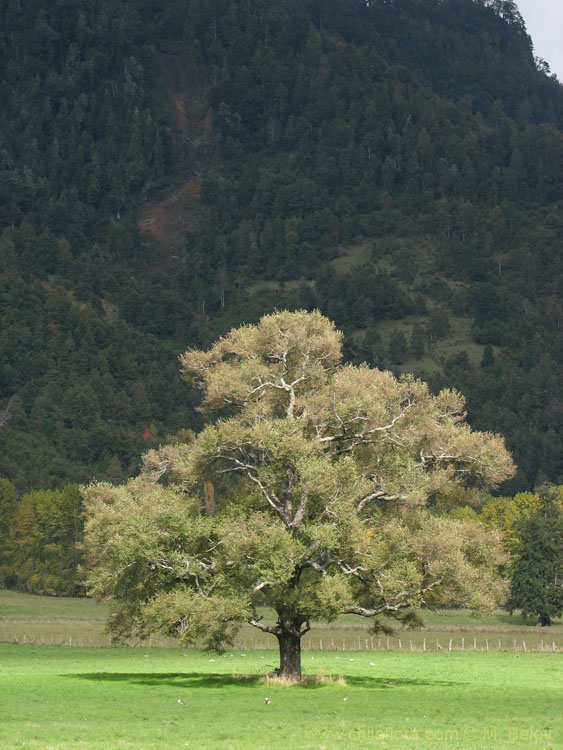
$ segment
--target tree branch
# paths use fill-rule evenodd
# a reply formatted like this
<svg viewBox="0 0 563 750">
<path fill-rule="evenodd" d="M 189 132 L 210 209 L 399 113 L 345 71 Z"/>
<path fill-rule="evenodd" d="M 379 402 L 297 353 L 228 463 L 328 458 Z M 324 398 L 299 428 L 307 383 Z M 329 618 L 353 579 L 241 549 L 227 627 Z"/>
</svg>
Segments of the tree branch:
<svg viewBox="0 0 563 750">
<path fill-rule="evenodd" d="M 249 479 L 258 486 L 267 502 L 276 512 L 284 522 L 286 525 L 284 510 L 273 493 L 269 493 L 259 478 L 252 473 L 252 470 L 256 470 L 256 467 L 227 454 L 217 454 L 216 458 L 227 461 L 228 461 L 236 465 L 234 470 L 243 471 Z"/>
<path fill-rule="evenodd" d="M 253 593 L 257 593 L 257 592 L 261 591 L 267 586 L 275 585 L 275 583 L 271 581 L 264 581 L 256 585 L 253 589 Z"/>
<path fill-rule="evenodd" d="M 344 609 L 344 614 L 354 614 L 365 617 L 374 617 L 387 611 L 398 611 L 401 609 L 409 607 L 411 605 L 406 601 L 401 601 L 394 604 L 387 603 L 375 609 L 370 609 L 358 606 L 349 606 Z"/>
<path fill-rule="evenodd" d="M 258 620 L 253 617 L 249 617 L 247 623 L 259 629 L 263 632 L 269 633 L 275 635 L 277 635 L 280 631 L 279 625 L 272 626 L 266 625 L 262 623 Z"/>
<path fill-rule="evenodd" d="M 381 499 L 388 501 L 400 500 L 405 499 L 405 495 L 398 494 L 394 495 L 388 495 L 384 490 L 379 490 L 375 492 L 362 498 L 356 507 L 356 513 L 359 514 L 372 500 Z"/>
</svg>

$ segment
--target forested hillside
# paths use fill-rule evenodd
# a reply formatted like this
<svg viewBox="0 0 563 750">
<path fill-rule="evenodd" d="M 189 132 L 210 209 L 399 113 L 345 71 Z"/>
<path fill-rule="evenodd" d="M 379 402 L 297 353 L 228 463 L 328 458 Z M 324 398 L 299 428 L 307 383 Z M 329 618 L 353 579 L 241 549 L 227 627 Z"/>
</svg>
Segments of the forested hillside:
<svg viewBox="0 0 563 750">
<path fill-rule="evenodd" d="M 151 0 L 7 1 L 0 6 L 0 228 L 0 473 L 23 493 L 101 477 L 117 483 L 136 471 L 142 451 L 183 430 L 200 428 L 195 395 L 178 377 L 178 355 L 189 345 L 204 346 L 232 327 L 276 308 L 318 308 L 345 331 L 347 359 L 422 375 L 435 388 L 450 384 L 465 393 L 471 426 L 503 433 L 520 469 L 502 492 L 526 491 L 546 481 L 562 483 L 563 349 L 561 292 L 563 224 L 563 87 L 535 57 L 522 19 L 513 1 L 433 0 L 171 0 L 165 4 Z"/>
</svg>

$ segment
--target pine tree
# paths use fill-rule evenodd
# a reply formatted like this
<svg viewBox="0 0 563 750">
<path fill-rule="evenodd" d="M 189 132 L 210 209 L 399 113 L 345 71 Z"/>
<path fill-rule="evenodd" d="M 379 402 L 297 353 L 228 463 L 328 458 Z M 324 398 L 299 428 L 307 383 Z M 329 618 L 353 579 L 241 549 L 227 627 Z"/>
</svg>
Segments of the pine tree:
<svg viewBox="0 0 563 750">
<path fill-rule="evenodd" d="M 425 349 L 425 337 L 423 329 L 418 323 L 414 325 L 411 335 L 411 339 L 410 344 L 412 353 L 417 360 L 421 360 L 424 355 Z"/>
<path fill-rule="evenodd" d="M 523 615 L 537 617 L 539 626 L 550 626 L 553 617 L 559 617 L 563 612 L 563 512 L 561 506 L 561 497 L 557 503 L 558 492 L 554 489 L 544 489 L 541 493 L 541 509 L 521 524 L 521 542 L 519 556 L 514 569 L 511 585 L 511 595 L 508 603 L 511 613 L 516 609 L 521 609 Z"/>
<path fill-rule="evenodd" d="M 389 357 L 393 365 L 394 364 L 401 364 L 407 358 L 408 352 L 408 343 L 405 334 L 401 331 L 393 331 L 390 337 L 389 344 Z"/>
</svg>

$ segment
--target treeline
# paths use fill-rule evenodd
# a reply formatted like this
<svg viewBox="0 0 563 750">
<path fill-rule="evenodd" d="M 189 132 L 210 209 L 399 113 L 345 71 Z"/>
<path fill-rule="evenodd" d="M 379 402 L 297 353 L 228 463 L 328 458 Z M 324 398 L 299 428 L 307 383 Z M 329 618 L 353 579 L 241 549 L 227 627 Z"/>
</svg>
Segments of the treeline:
<svg viewBox="0 0 563 750">
<path fill-rule="evenodd" d="M 114 481 L 135 473 L 141 452 L 196 420 L 193 411 L 193 395 L 180 381 L 176 356 L 152 335 L 132 330 L 115 316 L 110 305 L 103 307 L 99 298 L 90 293 L 87 297 L 58 277 L 31 280 L 18 270 L 18 257 L 37 254 L 39 248 L 50 248 L 56 254 L 61 244 L 47 233 L 38 236 L 29 224 L 5 231 L 0 240 L 0 254 L 4 261 L 0 285 L 3 324 L 0 333 L 0 394 L 7 394 L 0 416 L 0 476 L 8 477 L 23 492 L 30 489 L 63 487 L 70 482 L 85 481 L 93 476 Z M 96 255 L 92 252 L 89 263 L 96 264 Z"/>
<path fill-rule="evenodd" d="M 561 616 L 563 609 L 563 594 L 560 583 L 563 570 L 563 487 L 541 487 L 535 492 L 520 493 L 512 497 L 495 498 L 468 490 L 459 491 L 452 497 L 443 497 L 433 509 L 435 514 L 448 515 L 461 520 L 477 520 L 502 534 L 507 557 L 503 573 L 511 582 L 507 598 L 508 608 L 521 610 L 531 617 L 538 617 L 544 625 L 550 624 L 551 618 Z M 36 491 L 20 496 L 12 483 L 2 478 L 0 482 L 0 587 L 46 595 L 85 596 L 81 568 L 82 563 L 83 515 L 81 491 L 79 485 L 69 485 L 60 490 Z"/>
<path fill-rule="evenodd" d="M 19 497 L 14 485 L 3 478 L 0 482 L 0 586 L 40 594 L 75 596 L 83 592 L 78 575 L 78 566 L 81 560 L 79 548 L 83 527 L 81 494 L 77 485 L 70 485 L 59 491 L 37 491 Z"/>
</svg>

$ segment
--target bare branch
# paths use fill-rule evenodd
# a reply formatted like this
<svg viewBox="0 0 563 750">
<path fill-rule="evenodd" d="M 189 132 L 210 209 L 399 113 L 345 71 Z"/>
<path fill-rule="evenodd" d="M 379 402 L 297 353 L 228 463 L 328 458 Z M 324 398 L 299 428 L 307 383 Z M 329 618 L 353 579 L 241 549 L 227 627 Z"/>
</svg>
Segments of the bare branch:
<svg viewBox="0 0 563 750">
<path fill-rule="evenodd" d="M 375 492 L 362 498 L 356 507 L 356 513 L 358 514 L 373 500 L 379 499 L 383 499 L 386 501 L 404 500 L 407 496 L 399 494 L 393 495 L 388 495 L 384 490 L 379 490 Z"/>
<path fill-rule="evenodd" d="M 346 441 L 352 444 L 347 449 L 357 445 L 369 443 L 375 434 L 381 432 L 387 432 L 393 428 L 397 422 L 405 417 L 408 410 L 416 405 L 416 401 L 409 400 L 400 414 L 396 415 L 387 425 L 377 426 L 350 434 L 346 434 L 346 427 L 359 422 L 365 422 L 369 421 L 369 417 L 362 415 L 358 412 L 356 416 L 349 418 L 345 423 L 335 409 L 334 415 L 339 422 L 342 432 L 339 434 L 326 436 L 317 438 L 317 442 L 324 443 L 339 441 Z M 395 436 L 394 441 L 398 441 Z"/>
<path fill-rule="evenodd" d="M 268 586 L 275 585 L 275 583 L 271 581 L 263 581 L 255 586 L 253 589 L 253 593 L 256 593 L 262 590 L 266 587 Z"/>
<path fill-rule="evenodd" d="M 371 609 L 358 606 L 350 606 L 344 609 L 344 614 L 354 614 L 365 617 L 374 617 L 386 612 L 395 612 L 410 606 L 409 602 L 405 601 L 400 601 L 393 604 L 390 603 L 386 603 L 377 608 Z"/>
<path fill-rule="evenodd" d="M 379 490 L 375 492 L 368 495 L 361 499 L 356 508 L 356 513 L 359 514 L 364 508 L 368 503 L 375 499 L 386 496 L 384 490 Z"/>
<path fill-rule="evenodd" d="M 258 620 L 253 617 L 248 617 L 247 623 L 259 629 L 263 632 L 269 633 L 275 635 L 277 635 L 280 631 L 279 625 L 270 626 L 262 623 Z"/>
<path fill-rule="evenodd" d="M 293 519 L 289 525 L 289 528 L 296 528 L 302 521 L 305 515 L 307 509 L 308 501 L 308 495 L 305 496 L 300 504 L 298 509 Z"/>
<path fill-rule="evenodd" d="M 324 566 L 313 560 L 303 560 L 303 567 L 310 567 L 321 574 L 325 575 L 328 568 L 331 563 L 327 562 Z"/>
<path fill-rule="evenodd" d="M 240 460 L 233 456 L 226 454 L 217 454 L 216 458 L 234 463 L 235 467 L 233 470 L 243 471 L 249 479 L 258 486 L 267 502 L 276 512 L 286 524 L 284 510 L 279 503 L 274 493 L 270 493 L 258 477 L 251 472 L 258 471 L 256 467 Z"/>
</svg>

